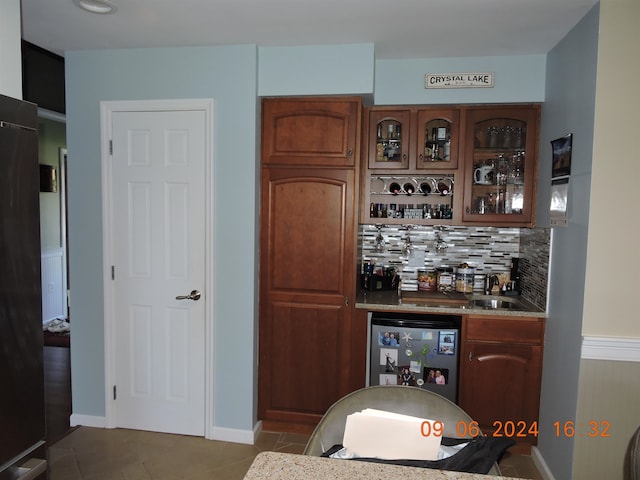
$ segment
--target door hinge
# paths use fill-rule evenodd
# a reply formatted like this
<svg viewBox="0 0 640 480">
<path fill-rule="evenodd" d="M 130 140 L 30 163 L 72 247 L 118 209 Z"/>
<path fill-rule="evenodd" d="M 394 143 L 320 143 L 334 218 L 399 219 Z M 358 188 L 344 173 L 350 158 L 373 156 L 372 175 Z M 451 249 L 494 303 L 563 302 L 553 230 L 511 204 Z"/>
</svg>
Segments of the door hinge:
<svg viewBox="0 0 640 480">
<path fill-rule="evenodd" d="M 113 388 L 113 400 L 116 400 L 117 396 L 116 385 L 114 385 Z"/>
<path fill-rule="evenodd" d="M 115 280 L 115 266 L 112 265 L 111 268 L 111 276 L 112 280 Z"/>
<path fill-rule="evenodd" d="M 109 143 L 109 155 L 113 155 L 113 142 L 110 138 Z"/>
</svg>

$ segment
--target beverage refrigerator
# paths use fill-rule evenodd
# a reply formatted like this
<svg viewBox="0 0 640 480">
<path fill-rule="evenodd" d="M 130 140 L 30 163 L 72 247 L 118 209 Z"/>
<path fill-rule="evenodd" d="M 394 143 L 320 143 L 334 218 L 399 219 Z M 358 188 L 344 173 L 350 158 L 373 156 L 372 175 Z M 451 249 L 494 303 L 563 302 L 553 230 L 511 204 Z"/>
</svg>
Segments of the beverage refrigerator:
<svg viewBox="0 0 640 480">
<path fill-rule="evenodd" d="M 37 125 L 37 105 L 0 95 L 0 164 L 2 171 L 0 178 L 0 422 L 0 479 L 47 479 L 45 416 L 41 283 L 38 144 Z"/>
<path fill-rule="evenodd" d="M 369 372 L 368 385 L 399 385 L 414 386 L 432 391 L 441 395 L 455 403 L 457 402 L 460 329 L 461 317 L 453 315 L 418 314 L 391 312 L 374 312 L 371 317 L 369 347 Z"/>
</svg>

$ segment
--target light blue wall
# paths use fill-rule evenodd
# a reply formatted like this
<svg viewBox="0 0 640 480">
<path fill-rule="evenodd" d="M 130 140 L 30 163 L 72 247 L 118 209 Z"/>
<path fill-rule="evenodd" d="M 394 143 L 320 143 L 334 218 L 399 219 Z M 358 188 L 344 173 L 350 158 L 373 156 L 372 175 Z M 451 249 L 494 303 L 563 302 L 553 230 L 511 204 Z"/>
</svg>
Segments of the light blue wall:
<svg viewBox="0 0 640 480">
<path fill-rule="evenodd" d="M 537 221 L 539 225 L 549 225 L 549 215 L 551 164 L 551 141 L 568 133 L 574 133 L 568 209 L 569 213 L 568 226 L 554 228 L 552 234 L 550 280 L 541 401 L 539 450 L 556 479 L 572 478 L 573 438 L 557 436 L 553 428 L 553 422 L 575 420 L 576 415 L 582 328 L 582 309 L 584 293 L 594 121 L 599 13 L 599 6 L 595 6 L 548 55 L 546 89 L 546 101 L 542 109 Z"/>
<path fill-rule="evenodd" d="M 276 96 L 350 94 L 369 94 L 373 93 L 374 67 L 374 44 L 354 44 L 348 45 L 294 47 L 263 47 L 259 49 L 259 96 Z"/>
<path fill-rule="evenodd" d="M 380 60 L 376 61 L 374 101 L 376 105 L 413 104 L 481 103 L 542 102 L 545 97 L 545 82 L 546 55 L 533 55 L 532 56 L 506 57 L 444 58 L 402 60 Z M 494 88 L 489 88 L 425 89 L 425 73 L 454 73 L 456 72 L 493 72 L 495 76 Z"/>
<path fill-rule="evenodd" d="M 258 250 L 258 188 L 238 195 L 236 185 L 259 186 L 259 96 L 297 95 L 360 94 L 372 98 L 375 81 L 376 99 L 391 103 L 537 102 L 544 98 L 545 57 L 432 60 L 375 61 L 372 44 L 337 46 L 257 48 L 246 46 L 113 50 L 70 52 L 66 53 L 71 308 L 73 323 L 72 362 L 73 414 L 102 417 L 105 413 L 104 366 L 101 176 L 100 161 L 100 100 L 215 98 L 214 143 L 215 166 L 214 211 L 216 300 L 214 307 L 215 350 L 214 355 L 214 426 L 251 431 L 256 420 Z M 457 89 L 440 91 L 437 98 L 425 99 L 424 74 L 437 67 L 442 71 L 496 71 L 496 86 L 492 89 Z M 520 72 L 513 81 L 506 81 L 508 72 Z"/>
<path fill-rule="evenodd" d="M 247 272 L 253 272 L 256 261 L 255 237 L 256 192 L 251 188 L 239 195 L 237 185 L 253 186 L 256 182 L 257 50 L 255 46 L 145 49 L 72 52 L 66 53 L 69 210 L 71 308 L 73 323 L 72 362 L 73 414 L 103 417 L 105 413 L 103 292 L 100 130 L 100 100 L 215 98 L 214 141 L 215 174 L 214 197 L 215 275 L 218 280 L 214 309 L 215 351 L 215 375 L 214 422 L 217 426 L 251 429 L 254 423 L 253 385 L 255 381 L 254 344 L 257 306 L 246 298 L 253 298 L 252 283 L 247 277 Z"/>
</svg>

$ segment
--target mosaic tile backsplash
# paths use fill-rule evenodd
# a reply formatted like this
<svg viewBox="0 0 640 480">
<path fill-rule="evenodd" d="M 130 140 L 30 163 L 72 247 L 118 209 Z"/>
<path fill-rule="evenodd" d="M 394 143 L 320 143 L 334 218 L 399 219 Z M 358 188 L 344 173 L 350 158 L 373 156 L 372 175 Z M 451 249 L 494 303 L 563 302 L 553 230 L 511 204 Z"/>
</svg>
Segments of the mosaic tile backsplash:
<svg viewBox="0 0 640 480">
<path fill-rule="evenodd" d="M 540 308 L 546 309 L 546 292 L 549 255 L 549 230 L 541 228 L 528 229 L 492 227 L 436 226 L 390 225 L 360 224 L 358 244 L 361 264 L 372 261 L 378 266 L 392 266 L 402 273 L 403 281 L 410 281 L 417 276 L 417 268 L 432 270 L 441 267 L 454 267 L 466 262 L 470 267 L 474 267 L 477 274 L 509 274 L 511 265 L 511 259 L 515 257 L 520 258 L 521 287 L 523 296 Z"/>
</svg>

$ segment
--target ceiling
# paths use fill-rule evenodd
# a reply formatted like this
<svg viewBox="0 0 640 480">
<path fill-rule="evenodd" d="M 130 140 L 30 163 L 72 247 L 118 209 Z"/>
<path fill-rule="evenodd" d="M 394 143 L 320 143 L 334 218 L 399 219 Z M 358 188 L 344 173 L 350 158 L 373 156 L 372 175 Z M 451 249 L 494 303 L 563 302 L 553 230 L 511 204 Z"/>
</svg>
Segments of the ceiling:
<svg viewBox="0 0 640 480">
<path fill-rule="evenodd" d="M 72 0 L 22 0 L 23 39 L 60 55 L 75 50 L 150 47 L 255 44 L 261 46 L 291 46 L 369 43 L 374 45 L 377 59 L 524 55 L 548 53 L 587 12 L 598 0 L 110 0 L 118 7 L 114 14 L 92 14 L 78 8 Z"/>
</svg>

